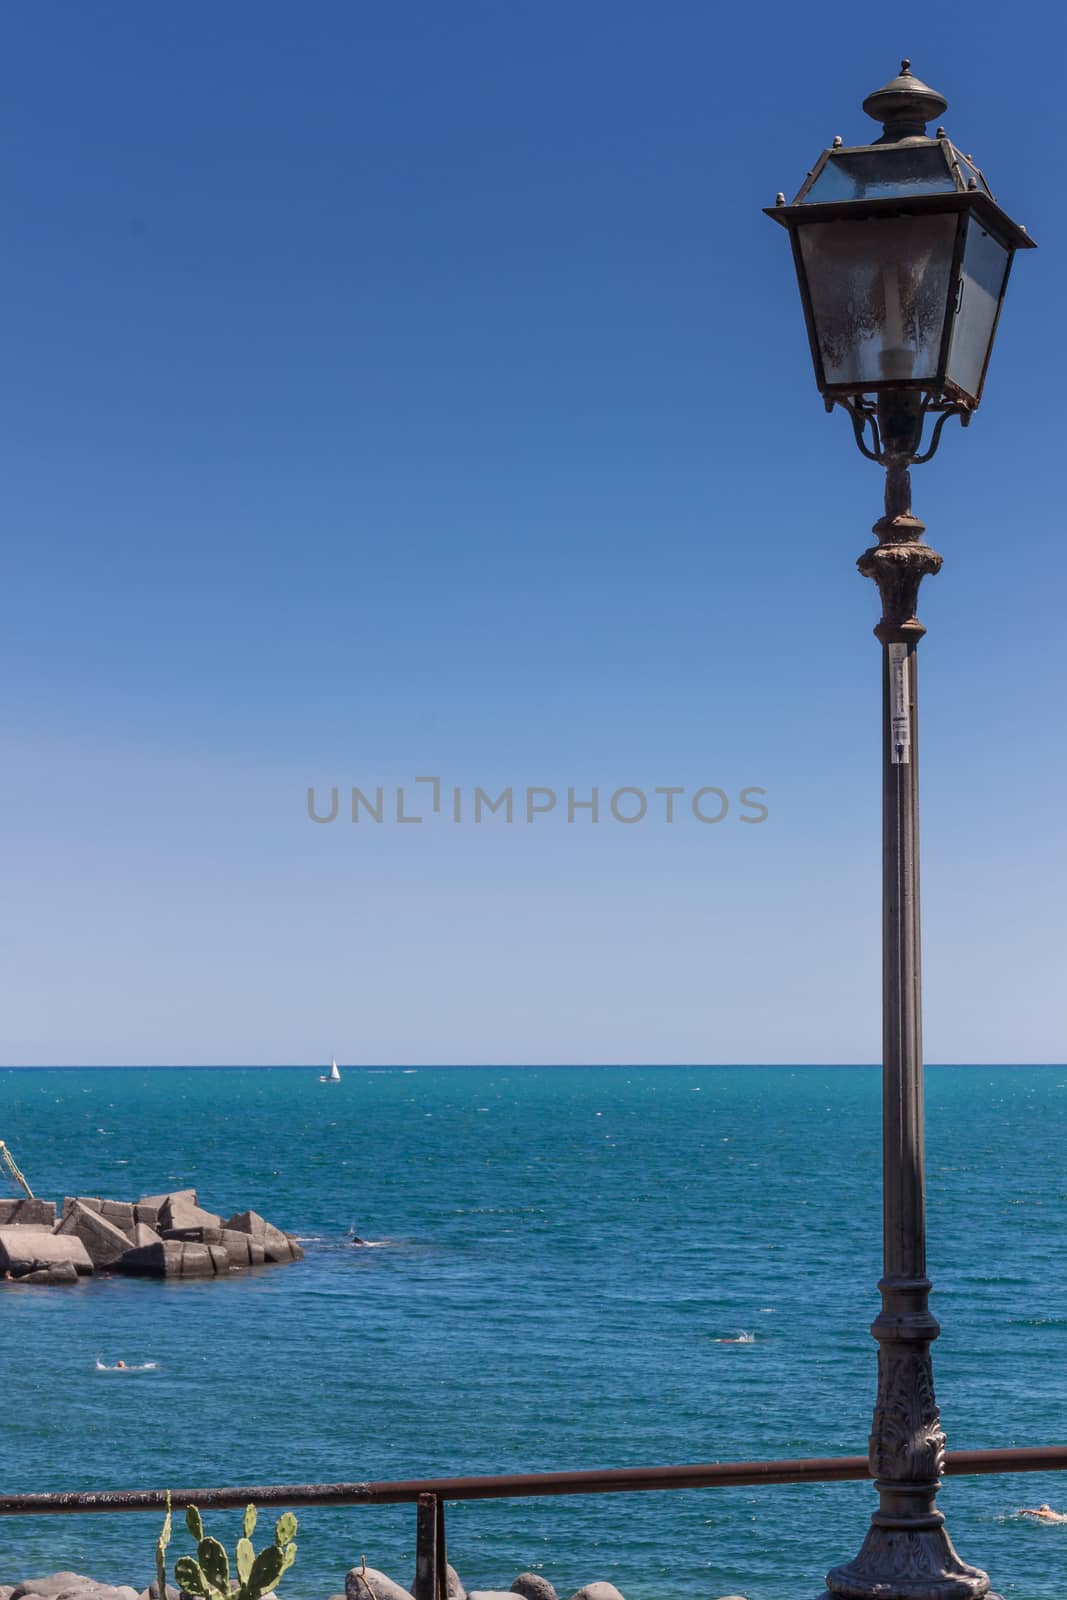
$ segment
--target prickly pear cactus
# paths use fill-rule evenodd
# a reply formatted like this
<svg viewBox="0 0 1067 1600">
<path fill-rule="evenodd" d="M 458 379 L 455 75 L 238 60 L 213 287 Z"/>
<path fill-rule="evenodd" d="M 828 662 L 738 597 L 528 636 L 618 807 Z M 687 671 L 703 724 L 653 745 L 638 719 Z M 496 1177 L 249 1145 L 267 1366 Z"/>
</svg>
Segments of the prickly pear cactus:
<svg viewBox="0 0 1067 1600">
<path fill-rule="evenodd" d="M 174 1575 L 183 1590 L 201 1600 L 262 1600 L 294 1562 L 297 1548 L 294 1540 L 298 1520 L 290 1513 L 283 1513 L 276 1523 L 273 1542 L 256 1555 L 251 1540 L 258 1519 L 255 1505 L 248 1505 L 243 1516 L 243 1536 L 238 1540 L 235 1553 L 236 1580 L 231 1580 L 228 1553 L 219 1541 L 205 1534 L 199 1509 L 190 1505 L 186 1511 L 186 1526 L 197 1542 L 197 1555 L 181 1557 L 175 1564 Z M 165 1600 L 165 1571 L 164 1554 L 170 1535 L 170 1512 L 168 1495 L 168 1513 L 157 1549 L 157 1571 L 162 1572 L 160 1600 Z"/>
</svg>

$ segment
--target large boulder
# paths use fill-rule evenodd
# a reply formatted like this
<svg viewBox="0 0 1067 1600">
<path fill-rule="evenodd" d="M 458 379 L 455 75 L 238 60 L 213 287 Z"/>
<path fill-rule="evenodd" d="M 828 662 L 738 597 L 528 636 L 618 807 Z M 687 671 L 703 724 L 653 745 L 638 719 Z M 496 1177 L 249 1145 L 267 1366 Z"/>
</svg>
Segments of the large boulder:
<svg viewBox="0 0 1067 1600">
<path fill-rule="evenodd" d="M 157 1236 L 154 1242 L 132 1247 L 115 1263 L 114 1271 L 134 1276 L 180 1277 L 183 1246 L 180 1241 L 164 1241 Z"/>
<path fill-rule="evenodd" d="M 265 1252 L 262 1243 L 250 1235 L 239 1230 L 232 1229 L 227 1226 L 221 1230 L 221 1243 L 227 1252 L 231 1266 L 241 1268 L 253 1265 L 263 1265 L 265 1261 Z"/>
<path fill-rule="evenodd" d="M 161 1211 L 165 1202 L 172 1200 L 186 1201 L 194 1207 L 197 1203 L 197 1191 L 191 1188 L 157 1195 L 144 1196 L 134 1204 L 134 1217 L 135 1221 L 144 1223 L 158 1231 Z"/>
<path fill-rule="evenodd" d="M 75 1587 L 94 1587 L 94 1579 L 68 1571 L 62 1571 L 41 1578 L 25 1580 L 16 1586 L 12 1592 L 10 1600 L 24 1600 L 24 1596 L 33 1594 L 49 1597 L 55 1597 Z"/>
<path fill-rule="evenodd" d="M 75 1234 L 61 1235 L 17 1227 L 0 1227 L 0 1271 L 10 1271 L 15 1277 L 34 1270 L 71 1262 L 79 1274 L 87 1275 L 93 1272 L 93 1263 L 82 1240 Z"/>
<path fill-rule="evenodd" d="M 155 1206 L 158 1210 L 167 1201 L 177 1201 L 186 1202 L 195 1206 L 198 1202 L 198 1192 L 196 1188 L 190 1187 L 172 1191 L 167 1191 L 159 1194 L 144 1196 L 135 1204 L 150 1206 Z"/>
<path fill-rule="evenodd" d="M 103 1200 L 102 1205 L 102 1215 L 130 1238 L 135 1226 L 134 1205 L 129 1202 L 110 1200 Z"/>
<path fill-rule="evenodd" d="M 94 1267 L 108 1268 L 130 1248 L 130 1240 L 124 1232 L 107 1219 L 103 1213 L 88 1208 L 76 1199 L 56 1226 L 55 1236 L 76 1236 L 82 1241 Z"/>
<path fill-rule="evenodd" d="M 134 1224 L 134 1208 L 132 1203 L 99 1198 L 92 1196 L 65 1196 L 62 1204 L 61 1219 L 65 1221 L 74 1206 L 79 1206 L 102 1216 L 129 1237 Z"/>
<path fill-rule="evenodd" d="M 205 1246 L 212 1262 L 213 1269 L 216 1274 L 224 1274 L 229 1272 L 231 1264 L 227 1249 L 223 1244 L 209 1244 Z"/>
<path fill-rule="evenodd" d="M 594 1582 L 580 1588 L 571 1598 L 571 1600 L 623 1600 L 621 1593 L 614 1585 L 606 1582 Z"/>
<path fill-rule="evenodd" d="M 39 1267 L 24 1273 L 12 1274 L 22 1283 L 72 1284 L 78 1281 L 78 1272 L 73 1262 L 67 1261 Z"/>
<path fill-rule="evenodd" d="M 2 1197 L 0 1201 L 0 1226 L 16 1226 L 42 1228 L 51 1232 L 55 1225 L 56 1217 L 56 1207 L 54 1202 L 35 1198 L 22 1198 Z"/>
<path fill-rule="evenodd" d="M 345 1577 L 345 1600 L 413 1600 L 410 1591 L 406 1590 L 385 1574 L 373 1568 L 359 1566 L 349 1570 Z"/>
<path fill-rule="evenodd" d="M 130 1243 L 133 1248 L 138 1248 L 153 1244 L 163 1243 L 161 1237 L 155 1230 L 144 1223 L 134 1222 L 130 1235 Z"/>
<path fill-rule="evenodd" d="M 131 1586 L 113 1586 L 91 1581 L 87 1584 L 72 1587 L 55 1596 L 53 1600 L 137 1600 L 137 1590 Z"/>
<path fill-rule="evenodd" d="M 558 1600 L 557 1593 L 553 1585 L 540 1574 L 528 1571 L 521 1574 L 511 1584 L 511 1592 L 522 1596 L 524 1600 Z"/>
<path fill-rule="evenodd" d="M 255 1241 L 262 1245 L 266 1262 L 286 1262 L 303 1258 L 302 1247 L 288 1235 L 268 1222 L 254 1210 L 233 1215 L 223 1225 L 224 1229 L 246 1233 Z"/>
<path fill-rule="evenodd" d="M 215 1276 L 216 1266 L 210 1246 L 196 1242 L 180 1241 L 182 1249 L 181 1262 L 181 1277 L 186 1278 Z"/>
<path fill-rule="evenodd" d="M 128 1275 L 189 1278 L 213 1276 L 218 1269 L 210 1246 L 199 1243 L 170 1239 L 159 1239 L 155 1242 L 129 1249 L 115 1262 L 114 1270 Z"/>
<path fill-rule="evenodd" d="M 192 1202 L 180 1197 L 168 1197 L 160 1207 L 158 1219 L 157 1230 L 164 1238 L 175 1238 L 200 1243 L 221 1243 L 221 1218 L 216 1214 L 208 1212 Z"/>
</svg>

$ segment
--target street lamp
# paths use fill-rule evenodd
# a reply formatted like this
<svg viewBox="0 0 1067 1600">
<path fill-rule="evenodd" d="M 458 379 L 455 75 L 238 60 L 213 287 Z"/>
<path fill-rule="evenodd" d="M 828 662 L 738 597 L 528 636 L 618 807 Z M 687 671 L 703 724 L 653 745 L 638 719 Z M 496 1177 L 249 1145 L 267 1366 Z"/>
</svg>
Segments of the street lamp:
<svg viewBox="0 0 1067 1600">
<path fill-rule="evenodd" d="M 823 153 L 790 206 L 782 195 L 766 213 L 789 230 L 818 386 L 828 411 L 839 405 L 849 413 L 860 451 L 886 468 L 885 514 L 873 527 L 878 540 L 856 563 L 878 585 L 884 614 L 874 631 L 883 645 L 883 1247 L 882 1309 L 871 1330 L 878 1343 L 878 1389 L 868 1453 L 880 1504 L 857 1557 L 826 1575 L 828 1594 L 847 1600 L 976 1600 L 990 1593 L 989 1577 L 957 1556 L 936 1505 L 945 1444 L 934 1392 L 930 1346 L 940 1329 L 927 1304 L 920 972 L 916 646 L 925 630 L 914 615 L 922 577 L 939 571 L 942 558 L 923 542 L 924 525 L 912 514 L 909 467 L 932 458 L 949 416 L 966 426 L 978 406 L 1013 254 L 1034 242 L 997 204 L 981 172 L 939 129 L 930 139 L 925 128 L 948 109 L 944 98 L 915 77 L 905 60 L 899 75 L 863 101 L 864 110 L 885 129 L 874 144 L 845 147 L 839 138 Z M 927 418 L 934 418 L 927 448 L 922 441 Z"/>
</svg>

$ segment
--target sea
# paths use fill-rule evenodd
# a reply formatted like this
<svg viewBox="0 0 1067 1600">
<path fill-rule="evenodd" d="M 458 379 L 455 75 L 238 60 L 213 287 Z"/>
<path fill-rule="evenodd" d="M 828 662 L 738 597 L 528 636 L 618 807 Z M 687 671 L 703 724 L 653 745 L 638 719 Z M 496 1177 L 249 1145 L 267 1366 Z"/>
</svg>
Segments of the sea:
<svg viewBox="0 0 1067 1600">
<path fill-rule="evenodd" d="M 11 1069 L 0 1072 L 0 1130 L 38 1195 L 88 1194 L 123 1199 L 193 1185 L 206 1208 L 226 1214 L 251 1207 L 303 1240 L 304 1261 L 207 1282 L 157 1282 L 102 1276 L 71 1289 L 0 1285 L 4 1493 L 395 1479 L 865 1453 L 875 1387 L 880 1231 L 880 1072 L 870 1067 L 345 1068 L 339 1084 L 325 1086 L 311 1069 Z M 942 1334 L 934 1349 L 938 1396 L 950 1449 L 1061 1444 L 1067 1434 L 1067 1067 L 927 1068 L 929 1267 Z M 591 1580 L 612 1581 L 629 1600 L 816 1600 L 825 1571 L 858 1551 L 875 1498 L 868 1482 L 464 1503 L 447 1507 L 448 1553 L 467 1589 L 506 1589 L 520 1571 L 540 1571 L 565 1598 Z M 1067 1503 L 1067 1483 L 1054 1474 L 947 1479 L 939 1498 L 956 1548 L 1017 1600 L 1063 1600 L 1067 1528 L 1018 1517 L 1020 1506 Z M 65 1569 L 141 1588 L 152 1578 L 158 1515 L 0 1518 L 0 1583 Z M 300 1511 L 297 1562 L 279 1586 L 282 1600 L 328 1600 L 362 1558 L 407 1586 L 414 1571 L 415 1509 L 400 1505 Z M 232 1550 L 241 1514 L 218 1511 L 206 1523 Z M 179 1522 L 169 1560 L 191 1545 Z"/>
</svg>

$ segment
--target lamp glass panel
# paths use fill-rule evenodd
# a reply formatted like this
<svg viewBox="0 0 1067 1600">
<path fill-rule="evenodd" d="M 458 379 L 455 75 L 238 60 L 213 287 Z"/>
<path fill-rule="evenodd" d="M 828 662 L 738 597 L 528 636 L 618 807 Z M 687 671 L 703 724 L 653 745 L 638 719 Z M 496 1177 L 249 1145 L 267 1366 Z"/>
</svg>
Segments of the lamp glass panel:
<svg viewBox="0 0 1067 1600">
<path fill-rule="evenodd" d="M 888 381 L 924 383 L 935 379 L 948 304 L 953 250 L 959 220 L 955 214 L 801 223 L 797 230 L 826 384 L 875 385 Z"/>
<path fill-rule="evenodd" d="M 947 377 L 973 399 L 977 400 L 990 347 L 1009 260 L 1009 251 L 981 226 L 973 215 L 969 220 L 962 261 L 962 273 L 947 366 Z"/>
<path fill-rule="evenodd" d="M 923 145 L 864 149 L 831 154 L 810 188 L 803 194 L 801 203 L 808 204 L 894 197 L 930 193 L 957 192 L 957 185 L 940 142 Z"/>
</svg>

